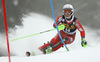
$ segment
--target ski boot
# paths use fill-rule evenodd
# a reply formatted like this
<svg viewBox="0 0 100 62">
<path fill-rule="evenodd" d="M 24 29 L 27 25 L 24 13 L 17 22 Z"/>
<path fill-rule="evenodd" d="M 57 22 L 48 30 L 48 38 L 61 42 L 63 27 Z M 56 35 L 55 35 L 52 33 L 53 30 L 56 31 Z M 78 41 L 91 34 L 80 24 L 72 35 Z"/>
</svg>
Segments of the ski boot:
<svg viewBox="0 0 100 62">
<path fill-rule="evenodd" d="M 42 54 L 48 54 L 53 52 L 51 47 L 47 47 L 45 50 L 40 50 L 44 53 Z"/>
<path fill-rule="evenodd" d="M 51 47 L 49 47 L 49 48 L 45 50 L 47 54 L 52 53 L 53 52 Z"/>
<path fill-rule="evenodd" d="M 48 41 L 46 45 L 44 42 L 44 45 L 40 46 L 38 49 L 44 53 L 42 54 L 48 54 L 52 52 L 52 47 L 50 43 Z"/>
</svg>

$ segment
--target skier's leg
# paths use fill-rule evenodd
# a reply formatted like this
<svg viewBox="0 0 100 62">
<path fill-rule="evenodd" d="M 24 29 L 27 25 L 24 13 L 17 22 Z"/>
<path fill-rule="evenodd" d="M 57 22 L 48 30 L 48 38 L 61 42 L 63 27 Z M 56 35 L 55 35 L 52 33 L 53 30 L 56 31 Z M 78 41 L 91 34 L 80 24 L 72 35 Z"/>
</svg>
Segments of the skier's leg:
<svg viewBox="0 0 100 62">
<path fill-rule="evenodd" d="M 50 41 L 48 46 L 50 47 L 51 49 L 48 48 L 48 49 L 47 49 L 47 46 L 46 47 L 44 50 L 46 50 L 46 52 L 48 52 L 49 53 L 49 49 L 51 53 L 51 49 L 52 49 L 52 51 L 54 51 L 58 49 L 63 46 L 63 44 L 62 41 L 60 40 L 59 34 L 57 33 L 57 35 L 55 37 L 51 39 L 51 41 Z M 62 31 L 60 31 L 61 34 L 63 39 L 64 38 L 63 40 L 65 41 L 65 40 L 68 41 L 68 38 L 67 37 L 65 38 L 65 34 L 64 35 Z M 48 45 L 46 44 L 46 45 Z M 63 35 L 62 34 L 63 34 Z M 65 42 L 66 43 L 66 42 Z M 45 45 L 44 45 L 45 46 Z M 42 47 L 43 48 L 43 47 Z M 46 49 L 47 49 L 47 50 Z"/>
<path fill-rule="evenodd" d="M 63 44 L 61 40 L 60 39 L 59 35 L 58 34 L 53 38 L 52 39 L 49 43 L 48 43 L 38 48 L 45 54 L 48 53 L 52 53 L 50 52 L 54 51 L 58 50 L 61 46 L 62 48 Z M 60 31 L 62 37 L 65 44 L 69 44 L 73 42 L 75 38 L 75 35 L 68 35 L 62 31 Z"/>
<path fill-rule="evenodd" d="M 52 37 L 51 41 L 39 47 L 39 51 L 40 49 L 45 55 L 47 50 L 47 52 L 51 50 L 48 48 L 52 48 L 52 46 L 56 44 L 56 42 L 57 44 L 60 39 L 58 33 L 57 34 L 53 39 Z"/>
<path fill-rule="evenodd" d="M 75 37 L 76 34 L 72 35 L 67 35 L 67 33 L 65 37 L 65 35 L 62 35 L 64 33 L 61 33 L 62 37 L 65 44 L 70 44 L 74 41 Z M 52 46 L 52 50 L 55 51 L 59 49 L 59 48 L 63 46 L 63 45 L 62 41 L 59 41 L 56 45 Z"/>
<path fill-rule="evenodd" d="M 76 34 L 72 35 L 68 35 L 69 40 L 70 39 L 67 43 L 67 44 L 71 44 L 75 39 Z"/>
<path fill-rule="evenodd" d="M 46 51 L 45 51 L 48 47 L 49 49 L 50 44 L 48 43 L 46 44 L 45 44 L 39 47 L 38 49 L 41 50 L 45 55 L 46 53 Z"/>
<path fill-rule="evenodd" d="M 58 43 L 53 46 L 52 45 L 52 50 L 55 51 L 57 50 L 64 45 L 62 42 L 63 41 L 59 41 Z M 67 40 L 68 42 L 69 40 L 66 36 L 63 40 L 65 44 L 67 44 Z"/>
<path fill-rule="evenodd" d="M 60 40 L 60 39 L 58 32 L 57 35 L 53 38 L 51 39 L 50 44 L 51 47 L 59 42 Z"/>
</svg>

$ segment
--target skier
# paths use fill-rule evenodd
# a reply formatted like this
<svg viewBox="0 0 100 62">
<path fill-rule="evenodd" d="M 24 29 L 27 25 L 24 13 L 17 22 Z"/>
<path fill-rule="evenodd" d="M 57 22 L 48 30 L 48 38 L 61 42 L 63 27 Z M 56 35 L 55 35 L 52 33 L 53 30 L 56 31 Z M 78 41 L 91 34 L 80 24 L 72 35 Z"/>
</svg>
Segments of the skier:
<svg viewBox="0 0 100 62">
<path fill-rule="evenodd" d="M 76 30 L 78 29 L 80 31 L 81 39 L 81 43 L 82 47 L 86 47 L 87 46 L 87 42 L 85 40 L 85 31 L 82 26 L 79 20 L 73 15 L 74 11 L 73 6 L 70 4 L 65 4 L 63 7 L 63 15 L 57 17 L 56 21 L 57 25 L 58 26 L 63 24 L 64 26 L 65 24 L 65 28 L 62 30 L 60 30 L 60 32 L 61 36 L 64 41 L 65 44 L 70 44 L 75 40 Z M 60 38 L 58 32 L 57 34 L 53 39 L 52 37 L 51 41 L 46 44 L 43 45 L 39 47 L 39 51 L 40 50 L 45 54 L 47 54 L 57 50 L 61 47 L 63 46 L 63 44 Z M 54 28 L 56 28 L 55 23 L 53 25 Z"/>
</svg>

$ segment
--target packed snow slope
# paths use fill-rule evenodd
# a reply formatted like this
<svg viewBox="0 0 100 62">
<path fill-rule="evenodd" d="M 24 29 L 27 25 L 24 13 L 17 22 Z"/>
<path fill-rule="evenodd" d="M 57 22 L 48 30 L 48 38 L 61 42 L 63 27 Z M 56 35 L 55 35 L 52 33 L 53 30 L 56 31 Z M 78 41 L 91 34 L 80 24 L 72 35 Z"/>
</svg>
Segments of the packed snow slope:
<svg viewBox="0 0 100 62">
<path fill-rule="evenodd" d="M 13 62 L 100 62 L 100 47 L 99 49 L 100 46 L 93 48 L 90 47 L 82 48 L 79 49 L 79 48 L 75 50 L 71 50 L 67 52 L 65 49 L 61 49 L 60 51 L 57 51 L 51 54 L 44 55 L 40 55 L 27 57 L 22 57 L 18 56 L 14 57 L 12 55 L 11 60 Z M 8 62 L 8 58 L 6 57 L 1 57 L 0 60 L 0 62 Z"/>
<path fill-rule="evenodd" d="M 80 34 L 77 30 L 76 38 L 74 42 L 71 44 L 66 46 L 68 47 L 70 51 L 67 51 L 64 46 L 64 48 L 60 48 L 60 49 L 50 54 L 44 55 L 43 55 L 41 51 L 38 50 L 38 47 L 42 45 L 48 41 L 52 40 L 50 39 L 52 38 L 56 35 L 57 31 L 52 31 L 45 33 L 33 36 L 22 39 L 21 39 L 14 41 L 10 41 L 10 49 L 12 54 L 16 56 L 11 56 L 11 58 L 12 62 L 62 62 L 60 61 L 65 62 L 100 62 L 99 58 L 100 56 L 100 46 L 99 42 L 100 44 L 99 36 L 96 32 L 100 33 L 99 32 L 100 30 L 96 30 L 96 31 L 89 28 L 90 27 L 83 26 L 85 30 L 86 34 L 86 39 L 88 43 L 88 45 L 91 45 L 84 48 L 81 46 L 81 39 Z M 34 13 L 30 13 L 29 15 L 24 15 L 23 19 L 22 17 L 23 22 L 23 26 L 22 27 L 18 26 L 15 27 L 15 30 L 11 29 L 8 30 L 12 33 L 9 33 L 9 40 L 11 40 L 17 38 L 23 37 L 29 35 L 37 33 L 48 30 L 53 29 L 52 25 L 54 24 L 53 19 L 43 15 Z M 35 56 L 27 57 L 26 56 L 25 52 L 27 51 L 34 52 Z M 8 58 L 6 57 L 0 57 L 0 62 L 7 62 L 8 60 Z"/>
</svg>

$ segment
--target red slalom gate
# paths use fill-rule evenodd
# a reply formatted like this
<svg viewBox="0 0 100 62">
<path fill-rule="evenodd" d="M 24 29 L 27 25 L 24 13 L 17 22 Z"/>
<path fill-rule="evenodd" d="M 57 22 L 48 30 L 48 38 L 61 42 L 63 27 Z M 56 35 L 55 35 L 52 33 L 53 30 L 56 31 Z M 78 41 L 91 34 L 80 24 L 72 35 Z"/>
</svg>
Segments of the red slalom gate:
<svg viewBox="0 0 100 62">
<path fill-rule="evenodd" d="M 4 17 L 5 24 L 6 36 L 7 42 L 8 54 L 9 62 L 11 62 L 10 53 L 9 41 L 8 34 L 7 21 L 6 14 L 5 1 L 6 0 L 2 0 L 3 7 Z"/>
</svg>

